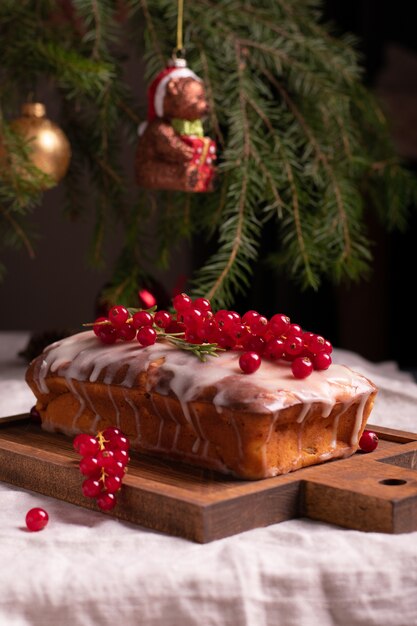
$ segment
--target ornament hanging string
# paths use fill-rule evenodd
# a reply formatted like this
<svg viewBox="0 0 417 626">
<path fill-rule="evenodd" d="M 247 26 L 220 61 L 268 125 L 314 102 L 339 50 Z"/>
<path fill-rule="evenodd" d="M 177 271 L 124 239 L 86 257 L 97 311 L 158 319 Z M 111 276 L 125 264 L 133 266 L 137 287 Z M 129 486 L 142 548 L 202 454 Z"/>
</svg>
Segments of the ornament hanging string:
<svg viewBox="0 0 417 626">
<path fill-rule="evenodd" d="M 183 24 L 184 4 L 184 0 L 178 0 L 177 21 L 177 39 L 175 52 L 175 56 L 184 55 L 183 32 Z"/>
</svg>

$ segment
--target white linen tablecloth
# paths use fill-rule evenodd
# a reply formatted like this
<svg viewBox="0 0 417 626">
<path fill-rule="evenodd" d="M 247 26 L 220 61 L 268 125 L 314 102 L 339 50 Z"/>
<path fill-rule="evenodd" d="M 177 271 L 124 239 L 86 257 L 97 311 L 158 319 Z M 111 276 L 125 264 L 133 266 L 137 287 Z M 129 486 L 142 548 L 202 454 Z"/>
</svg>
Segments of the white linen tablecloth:
<svg viewBox="0 0 417 626">
<path fill-rule="evenodd" d="M 352 531 L 304 519 L 294 520 L 255 530 L 204 545 L 150 531 L 66 503 L 0 483 L 0 626 L 94 626 L 98 625 L 191 626 L 309 626 L 411 626 L 417 623 L 417 532 L 400 535 L 390 535 Z M 372 364 L 353 353 L 337 350 L 335 360 L 348 364 L 371 378 L 380 387 L 371 423 L 417 432 L 417 386 L 410 375 L 399 371 L 394 363 Z M 28 335 L 23 333 L 0 333 L 0 416 L 25 412 L 33 403 L 33 396 L 24 383 L 24 367 L 15 354 L 25 345 Z M 31 533 L 26 530 L 24 522 L 27 509 L 39 505 L 48 511 L 51 520 L 43 532 Z"/>
</svg>

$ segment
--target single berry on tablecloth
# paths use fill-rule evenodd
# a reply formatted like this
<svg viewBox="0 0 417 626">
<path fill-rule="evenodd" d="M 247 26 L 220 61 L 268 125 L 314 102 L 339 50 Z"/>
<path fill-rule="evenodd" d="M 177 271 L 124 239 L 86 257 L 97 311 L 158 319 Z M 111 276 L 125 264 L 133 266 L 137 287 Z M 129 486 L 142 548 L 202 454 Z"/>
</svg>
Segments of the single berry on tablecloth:
<svg viewBox="0 0 417 626">
<path fill-rule="evenodd" d="M 49 518 L 48 513 L 44 509 L 37 507 L 31 509 L 27 512 L 25 520 L 28 530 L 33 532 L 42 530 L 48 524 Z"/>
</svg>

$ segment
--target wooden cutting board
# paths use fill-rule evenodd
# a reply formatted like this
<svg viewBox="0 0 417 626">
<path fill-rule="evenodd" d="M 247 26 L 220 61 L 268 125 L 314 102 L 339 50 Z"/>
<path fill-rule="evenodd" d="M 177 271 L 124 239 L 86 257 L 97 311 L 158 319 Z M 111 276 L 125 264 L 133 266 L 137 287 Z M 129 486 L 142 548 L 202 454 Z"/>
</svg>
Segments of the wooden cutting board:
<svg viewBox="0 0 417 626">
<path fill-rule="evenodd" d="M 351 457 L 300 470 L 288 475 L 257 481 L 241 481 L 206 470 L 155 459 L 134 453 L 115 509 L 107 514 L 152 529 L 203 543 L 267 525 L 302 516 L 358 530 L 391 533 L 417 531 L 417 434 L 369 425 L 380 437 L 379 447 L 371 454 L 357 453 Z M 47 433 L 23 415 L 0 420 L 0 480 L 84 507 L 99 511 L 94 501 L 84 497 L 81 490 L 82 476 L 78 470 L 79 456 L 72 450 L 72 440 L 62 435 Z"/>
</svg>

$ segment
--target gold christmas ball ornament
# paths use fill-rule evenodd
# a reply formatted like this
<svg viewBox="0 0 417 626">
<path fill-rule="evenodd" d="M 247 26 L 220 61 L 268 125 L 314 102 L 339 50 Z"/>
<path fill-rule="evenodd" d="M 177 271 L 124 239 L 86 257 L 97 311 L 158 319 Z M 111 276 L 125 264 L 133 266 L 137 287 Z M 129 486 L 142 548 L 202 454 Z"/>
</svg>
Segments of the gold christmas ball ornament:
<svg viewBox="0 0 417 626">
<path fill-rule="evenodd" d="M 29 158 L 36 167 L 44 173 L 48 175 L 57 183 L 64 177 L 68 169 L 71 156 L 71 149 L 70 144 L 65 134 L 59 127 L 46 117 L 46 110 L 44 104 L 40 103 L 25 103 L 22 107 L 21 111 L 22 115 L 11 123 L 11 128 L 29 142 Z"/>
</svg>

